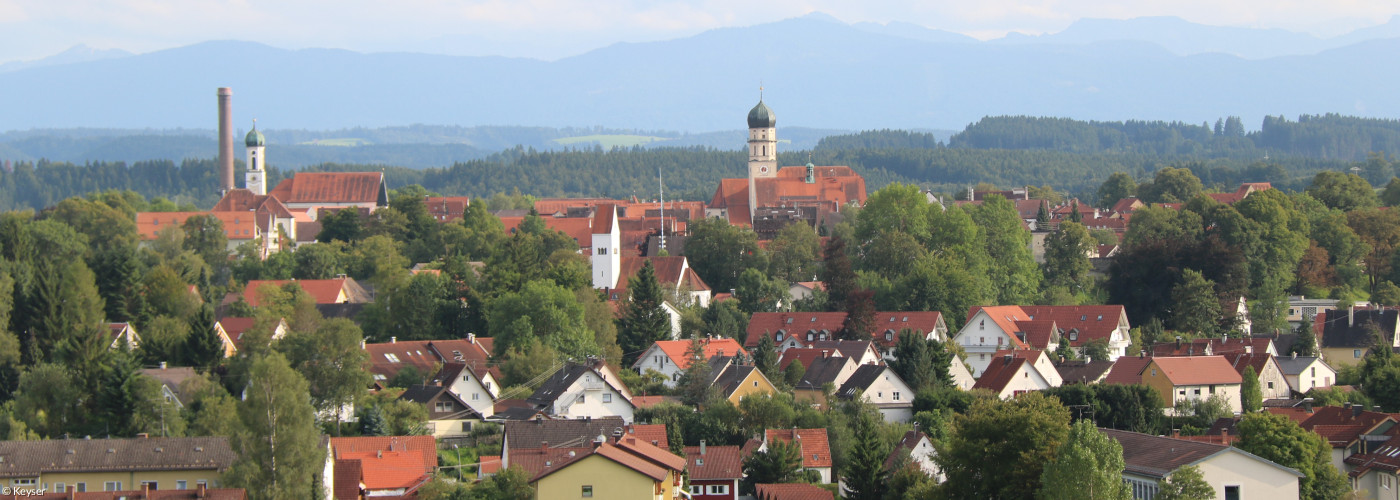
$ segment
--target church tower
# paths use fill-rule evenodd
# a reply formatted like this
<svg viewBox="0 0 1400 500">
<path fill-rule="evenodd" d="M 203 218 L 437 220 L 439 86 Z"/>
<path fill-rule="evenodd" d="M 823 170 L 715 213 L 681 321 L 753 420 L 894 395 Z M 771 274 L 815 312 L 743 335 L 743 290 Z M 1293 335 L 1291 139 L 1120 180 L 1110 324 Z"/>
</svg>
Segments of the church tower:
<svg viewBox="0 0 1400 500">
<path fill-rule="evenodd" d="M 266 184 L 265 167 L 266 163 L 265 152 L 265 140 L 264 135 L 257 131 L 255 120 L 253 128 L 246 136 L 245 143 L 247 150 L 247 171 L 245 175 L 245 188 L 258 195 L 266 195 Z"/>
<path fill-rule="evenodd" d="M 777 159 L 776 116 L 760 97 L 760 101 L 749 113 L 747 119 L 749 129 L 748 146 L 749 158 L 748 162 L 749 208 L 751 218 L 757 207 L 756 190 L 756 178 L 775 178 L 778 170 Z"/>
</svg>

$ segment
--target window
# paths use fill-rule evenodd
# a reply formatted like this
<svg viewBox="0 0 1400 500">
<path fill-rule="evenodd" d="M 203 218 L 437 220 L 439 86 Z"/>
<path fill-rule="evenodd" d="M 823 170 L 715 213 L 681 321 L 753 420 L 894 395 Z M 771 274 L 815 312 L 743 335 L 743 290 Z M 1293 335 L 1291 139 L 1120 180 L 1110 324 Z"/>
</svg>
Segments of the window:
<svg viewBox="0 0 1400 500">
<path fill-rule="evenodd" d="M 470 381 L 470 376 L 465 374 L 462 376 L 462 380 L 465 381 Z"/>
<path fill-rule="evenodd" d="M 1103 315 L 1098 315 L 1097 318 L 1098 321 L 1102 321 L 1103 317 Z"/>
<path fill-rule="evenodd" d="M 980 320 L 979 323 L 979 330 L 984 330 L 985 328 L 985 320 Z"/>
<path fill-rule="evenodd" d="M 1155 377 L 1156 375 L 1157 377 L 1157 372 L 1156 368 L 1153 368 L 1151 371 L 1151 376 Z"/>
<path fill-rule="evenodd" d="M 1360 358 L 1361 356 L 1361 350 L 1359 349 L 1354 349 L 1353 354 L 1354 358 Z"/>
<path fill-rule="evenodd" d="M 612 400 L 612 394 L 610 393 L 606 393 L 602 395 L 602 402 L 605 403 L 610 403 Z"/>
<path fill-rule="evenodd" d="M 461 431 L 464 432 L 470 432 L 472 429 L 472 422 L 468 421 L 464 422 L 462 422 Z"/>
<path fill-rule="evenodd" d="M 729 492 L 729 485 L 708 485 L 708 494 L 713 495 L 727 495 Z"/>
<path fill-rule="evenodd" d="M 84 482 L 77 482 L 79 483 L 75 483 L 75 492 L 86 492 L 86 483 Z M 201 483 L 203 482 L 202 480 Z"/>
<path fill-rule="evenodd" d="M 158 482 L 154 481 L 141 481 L 142 489 L 158 490 Z"/>
<path fill-rule="evenodd" d="M 1315 367 L 1311 367 L 1310 370 L 1310 376 L 1316 377 L 1316 369 Z"/>
<path fill-rule="evenodd" d="M 581 394 L 579 394 L 577 402 L 580 403 L 584 403 L 586 400 L 585 395 Z"/>
<path fill-rule="evenodd" d="M 886 331 L 885 336 L 885 340 L 888 341 L 892 341 L 893 337 L 893 332 L 891 331 Z"/>
<path fill-rule="evenodd" d="M 31 478 L 27 478 L 25 479 L 16 479 L 12 480 L 12 486 L 35 486 L 38 480 Z"/>
<path fill-rule="evenodd" d="M 1213 384 L 1209 386 L 1209 393 L 1211 394 L 1215 394 L 1216 390 L 1216 386 Z"/>
<path fill-rule="evenodd" d="M 812 332 L 808 332 L 807 337 L 807 341 L 809 342 L 813 341 L 814 337 L 814 335 Z"/>
<path fill-rule="evenodd" d="M 598 255 L 606 255 L 607 251 L 606 247 L 600 247 L 596 249 L 595 253 Z"/>
<path fill-rule="evenodd" d="M 453 410 L 453 406 L 452 402 L 448 401 L 439 401 L 435 403 L 435 412 L 449 412 Z"/>
<path fill-rule="evenodd" d="M 1081 315 L 1081 321 L 1083 321 L 1087 320 L 1087 315 Z"/>
<path fill-rule="evenodd" d="M 781 330 L 774 335 L 775 341 L 779 342 L 783 340 L 783 335 L 785 334 Z"/>
<path fill-rule="evenodd" d="M 883 393 L 884 392 L 881 391 L 877 392 L 877 398 L 883 398 Z"/>
<path fill-rule="evenodd" d="M 66 492 L 66 484 L 62 482 L 55 482 L 51 491 L 56 492 Z"/>
<path fill-rule="evenodd" d="M 690 485 L 689 488 L 691 495 L 703 495 L 704 486 L 700 485 Z"/>
<path fill-rule="evenodd" d="M 1225 486 L 1225 491 L 1224 500 L 1241 500 L 1241 486 L 1233 485 L 1235 486 Z"/>
<path fill-rule="evenodd" d="M 387 360 L 393 363 L 399 363 L 400 361 L 395 354 L 391 353 L 387 353 L 384 355 Z"/>
<path fill-rule="evenodd" d="M 985 344 L 985 337 L 979 337 L 979 344 Z"/>
<path fill-rule="evenodd" d="M 589 498 L 593 497 L 593 486 L 589 485 L 583 485 L 581 488 L 581 496 L 585 498 Z"/>
<path fill-rule="evenodd" d="M 1268 383 L 1267 381 L 1267 388 L 1271 390 L 1274 389 L 1274 383 L 1273 381 L 1269 381 Z"/>
<path fill-rule="evenodd" d="M 479 399 L 480 394 L 478 393 L 473 393 L 472 398 L 473 401 L 479 401 L 480 397 Z"/>
<path fill-rule="evenodd" d="M 176 483 L 176 490 L 183 490 L 187 489 L 187 481 L 185 480 L 177 480 Z"/>
<path fill-rule="evenodd" d="M 756 380 L 752 382 L 753 387 L 758 387 L 758 384 Z"/>
<path fill-rule="evenodd" d="M 900 392 L 898 391 L 894 391 L 893 394 L 893 400 L 896 401 L 900 401 Z"/>
<path fill-rule="evenodd" d="M 695 465 L 698 466 L 702 466 L 704 465 L 703 458 L 697 458 L 695 462 L 696 462 Z"/>
<path fill-rule="evenodd" d="M 1198 396 L 1202 393 L 1201 392 L 1200 388 L 1195 388 L 1193 391 L 1193 395 Z"/>
<path fill-rule="evenodd" d="M 1003 338 L 1001 337 L 997 337 L 997 345 L 1000 346 L 1001 346 L 1003 342 Z"/>
<path fill-rule="evenodd" d="M 1184 390 L 1180 390 L 1179 393 L 1180 396 L 1184 396 L 1186 395 L 1186 391 Z"/>
<path fill-rule="evenodd" d="M 104 483 L 104 491 L 119 491 L 122 489 L 121 485 L 123 484 L 119 481 L 108 481 Z"/>
</svg>

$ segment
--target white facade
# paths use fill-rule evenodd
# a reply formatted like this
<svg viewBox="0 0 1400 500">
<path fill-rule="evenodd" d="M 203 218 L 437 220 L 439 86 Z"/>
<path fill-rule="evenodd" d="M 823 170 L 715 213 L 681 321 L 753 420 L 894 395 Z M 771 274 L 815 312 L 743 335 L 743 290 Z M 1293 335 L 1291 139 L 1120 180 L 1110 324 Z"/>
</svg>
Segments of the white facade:
<svg viewBox="0 0 1400 500">
<path fill-rule="evenodd" d="M 620 417 L 628 424 L 633 422 L 634 408 L 627 395 L 603 379 L 597 371 L 590 371 L 574 381 L 566 391 L 555 399 L 550 414 L 557 418 L 577 419 L 582 418 L 598 418 L 612 416 Z"/>
<path fill-rule="evenodd" d="M 592 233 L 592 254 L 590 258 L 593 270 L 593 288 L 608 289 L 616 288 L 621 268 L 620 239 L 620 231 L 615 209 L 610 209 L 608 214 L 598 214 L 601 216 L 610 218 L 609 233 Z"/>
<path fill-rule="evenodd" d="M 266 177 L 265 166 L 266 162 L 265 151 L 265 147 L 261 145 L 255 146 L 247 146 L 247 171 L 245 174 L 245 188 L 257 195 L 266 195 Z"/>
<path fill-rule="evenodd" d="M 988 316 L 986 309 L 981 309 L 967 322 L 954 338 L 954 342 L 961 346 L 968 356 L 967 363 L 973 374 L 974 378 L 979 378 L 991 362 L 995 352 L 1017 344 L 1012 332 L 1004 332 L 997 323 Z"/>
<path fill-rule="evenodd" d="M 886 422 L 908 422 L 912 417 L 913 389 L 891 370 L 886 368 L 878 378 L 863 390 L 863 399 L 877 406 Z"/>
<path fill-rule="evenodd" d="M 666 377 L 665 383 L 666 387 L 674 387 L 683 371 L 671 359 L 657 344 L 653 343 L 639 358 L 634 366 L 638 373 L 644 374 L 649 370 L 657 371 Z"/>
<path fill-rule="evenodd" d="M 448 383 L 448 391 L 455 395 L 483 417 L 491 417 L 494 413 L 494 403 L 499 391 L 499 386 L 490 373 L 486 373 L 484 377 L 477 377 L 470 368 L 464 368 L 457 377 Z"/>
<path fill-rule="evenodd" d="M 1336 371 L 1328 365 L 1319 357 L 1311 357 L 1311 361 L 1296 374 L 1285 373 L 1285 377 L 1291 389 L 1300 393 L 1305 393 L 1316 388 L 1328 388 L 1335 384 L 1336 378 Z"/>
<path fill-rule="evenodd" d="M 997 395 L 1000 399 L 1008 399 L 1025 392 L 1045 390 L 1054 387 L 1030 362 L 1020 364 L 1013 376 Z"/>
<path fill-rule="evenodd" d="M 965 362 L 957 355 L 953 355 L 950 366 L 950 379 L 955 386 L 962 390 L 970 390 L 975 383 L 975 379 L 972 374 L 971 370 Z"/>
</svg>

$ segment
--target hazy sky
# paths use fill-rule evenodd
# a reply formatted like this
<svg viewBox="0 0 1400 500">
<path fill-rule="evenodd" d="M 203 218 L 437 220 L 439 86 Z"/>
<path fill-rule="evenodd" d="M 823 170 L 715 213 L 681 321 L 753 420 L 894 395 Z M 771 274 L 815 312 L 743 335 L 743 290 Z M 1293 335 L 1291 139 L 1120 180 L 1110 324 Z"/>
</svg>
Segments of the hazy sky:
<svg viewBox="0 0 1400 500">
<path fill-rule="evenodd" d="M 902 21 L 988 39 L 1014 31 L 1031 34 L 1060 31 L 1079 18 L 1125 18 L 1171 15 L 1202 24 L 1289 29 L 1326 37 L 1381 23 L 1400 12 L 1400 0 L 869 0 L 858 2 L 845 0 L 155 0 L 0 0 L 0 62 L 39 59 L 78 44 L 144 53 L 209 40 L 250 40 L 284 48 L 331 47 L 367 52 L 410 51 L 465 55 L 506 55 L 555 59 L 618 42 L 637 42 L 688 36 L 713 28 L 754 25 L 821 11 L 849 23 Z"/>
</svg>

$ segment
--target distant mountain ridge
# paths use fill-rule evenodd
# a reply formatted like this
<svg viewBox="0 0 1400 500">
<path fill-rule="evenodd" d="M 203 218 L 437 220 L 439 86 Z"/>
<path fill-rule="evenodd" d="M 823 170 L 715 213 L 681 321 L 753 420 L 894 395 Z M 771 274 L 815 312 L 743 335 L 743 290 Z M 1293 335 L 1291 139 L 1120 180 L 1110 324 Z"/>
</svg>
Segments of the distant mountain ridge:
<svg viewBox="0 0 1400 500">
<path fill-rule="evenodd" d="M 235 123 L 246 128 L 255 117 L 267 128 L 310 129 L 399 126 L 413 123 L 672 130 L 700 133 L 739 129 L 762 81 L 781 128 L 795 126 L 837 130 L 900 129 L 958 129 L 988 115 L 1060 116 L 1086 120 L 1164 120 L 1197 123 L 1232 114 L 1256 130 L 1265 115 L 1293 116 L 1331 112 L 1370 117 L 1400 117 L 1391 82 L 1400 79 L 1400 65 L 1382 64 L 1400 51 L 1400 38 L 1370 39 L 1328 48 L 1354 39 L 1347 36 L 1321 40 L 1317 53 L 1252 59 L 1215 52 L 1181 56 L 1176 51 L 1206 50 L 1238 34 L 1256 41 L 1238 47 L 1240 54 L 1262 54 L 1257 45 L 1307 47 L 1313 37 L 1283 32 L 1204 27 L 1174 20 L 1085 21 L 1060 34 L 985 42 L 911 25 L 850 25 L 822 16 L 809 16 L 756 26 L 718 29 L 676 40 L 617 44 L 553 62 L 504 57 L 460 57 L 402 53 L 363 54 L 335 49 L 282 50 L 251 42 L 220 41 L 131 56 L 34 67 L 0 73 L 0 130 L 64 127 L 167 128 L 211 128 L 215 122 L 214 88 L 233 87 Z M 1197 43 L 1189 30 L 1170 48 L 1172 28 L 1217 33 Z M 1113 40 L 1127 26 L 1159 26 L 1162 30 L 1136 29 L 1139 40 Z M 1378 26 L 1368 32 L 1379 37 L 1392 32 Z"/>
</svg>

